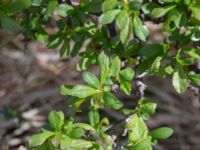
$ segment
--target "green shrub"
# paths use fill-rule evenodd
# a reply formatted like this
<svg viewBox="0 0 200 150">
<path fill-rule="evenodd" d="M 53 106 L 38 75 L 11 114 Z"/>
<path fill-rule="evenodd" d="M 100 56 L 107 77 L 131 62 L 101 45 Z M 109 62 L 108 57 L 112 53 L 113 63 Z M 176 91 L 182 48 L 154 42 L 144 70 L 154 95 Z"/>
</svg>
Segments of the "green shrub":
<svg viewBox="0 0 200 150">
<path fill-rule="evenodd" d="M 172 77 L 172 84 L 178 93 L 182 93 L 186 91 L 189 84 L 193 84 L 193 86 L 200 86 L 200 74 L 190 71 L 189 67 L 195 64 L 200 58 L 200 51 L 198 46 L 200 43 L 200 0 L 162 0 L 153 2 L 147 0 L 143 1 L 135 0 L 131 1 L 125 0 L 80 0 L 80 2 L 75 4 L 69 0 L 25 0 L 27 1 L 19 0 L 14 1 L 10 0 L 2 0 L 0 3 L 0 19 L 1 27 L 8 32 L 14 35 L 22 34 L 27 38 L 31 38 L 43 43 L 47 43 L 47 47 L 51 49 L 60 48 L 60 55 L 61 59 L 79 56 L 80 60 L 77 66 L 77 70 L 81 72 L 85 85 L 61 85 L 60 90 L 61 95 L 70 95 L 70 106 L 74 108 L 74 113 L 70 116 L 64 116 L 63 112 L 52 111 L 49 115 L 49 127 L 32 137 L 29 142 L 29 148 L 36 150 L 63 149 L 83 149 L 100 150 L 104 149 L 109 150 L 113 149 L 134 150 L 151 150 L 153 145 L 155 145 L 159 139 L 166 139 L 173 134 L 173 130 L 166 127 L 162 127 L 149 132 L 145 122 L 155 111 L 156 104 L 145 98 L 144 93 L 146 86 L 143 81 L 143 78 L 150 75 L 165 77 Z M 100 110 L 107 108 L 114 109 L 125 114 L 127 116 L 121 121 L 127 142 L 123 145 L 118 139 L 118 133 L 111 134 L 111 131 L 119 125 L 110 124 L 108 117 L 101 118 Z M 146 25 L 146 21 L 150 21 L 154 23 L 162 24 L 164 40 L 160 43 L 150 43 L 146 41 L 150 36 L 150 32 Z M 136 97 L 132 99 L 138 103 L 135 108 L 127 109 L 123 104 L 123 100 L 119 100 L 115 93 L 121 91 L 127 95 L 131 95 L 133 82 L 136 82 Z M 74 115 L 80 111 L 80 106 L 89 101 L 88 123 L 78 123 L 74 121 Z M 55 16 L 56 14 L 56 23 L 57 33 L 53 35 L 48 33 L 45 28 Z M 96 65 L 99 69 L 99 76 L 85 70 L 92 65 Z"/>
</svg>

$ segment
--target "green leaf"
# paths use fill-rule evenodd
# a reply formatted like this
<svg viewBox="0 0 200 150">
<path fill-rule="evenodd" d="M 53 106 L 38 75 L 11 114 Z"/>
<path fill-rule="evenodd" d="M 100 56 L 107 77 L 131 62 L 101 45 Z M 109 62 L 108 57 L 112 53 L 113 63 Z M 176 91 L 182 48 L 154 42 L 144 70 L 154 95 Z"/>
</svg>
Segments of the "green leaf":
<svg viewBox="0 0 200 150">
<path fill-rule="evenodd" d="M 76 40 L 75 39 L 75 43 L 71 51 L 71 56 L 73 57 L 77 56 L 79 52 L 83 46 L 85 38 L 84 40 L 84 36 L 81 36 L 80 39 Z"/>
<path fill-rule="evenodd" d="M 190 73 L 189 72 L 188 76 L 191 81 L 195 84 L 199 86 L 200 86 L 200 74 Z"/>
<path fill-rule="evenodd" d="M 191 4 L 192 0 L 184 0 L 184 4 L 187 5 Z"/>
<path fill-rule="evenodd" d="M 103 84 L 106 80 L 108 76 L 109 72 L 109 58 L 104 52 L 100 52 L 102 53 L 98 56 L 98 61 L 100 65 L 100 72 L 101 84 Z"/>
<path fill-rule="evenodd" d="M 99 88 L 101 86 L 100 82 L 96 76 L 94 76 L 96 75 L 90 72 L 85 71 L 83 74 L 83 78 L 86 83 L 91 86 L 95 88 Z"/>
<path fill-rule="evenodd" d="M 117 17 L 116 22 L 117 25 L 119 29 L 122 29 L 126 26 L 127 22 L 128 18 L 129 20 L 129 15 L 127 11 L 128 10 L 122 10 Z"/>
<path fill-rule="evenodd" d="M 46 131 L 45 132 L 37 134 L 33 136 L 32 137 L 29 142 L 29 146 L 32 147 L 38 146 L 44 143 L 46 140 L 56 134 L 54 132 Z"/>
<path fill-rule="evenodd" d="M 153 10 L 154 9 L 159 7 L 160 6 L 156 3 L 152 2 L 149 2 L 142 5 L 142 9 L 145 15 L 146 14 L 150 14 Z"/>
<path fill-rule="evenodd" d="M 8 14 L 13 14 L 23 10 L 29 8 L 32 4 L 31 0 L 25 0 L 27 1 L 21 0 L 17 0 L 11 3 L 8 3 L 10 4 L 3 6 L 7 9 L 5 9 Z"/>
<path fill-rule="evenodd" d="M 151 71 L 154 72 L 159 72 L 159 70 L 162 58 L 164 58 L 162 56 L 158 56 L 154 61 L 151 66 Z"/>
<path fill-rule="evenodd" d="M 40 6 L 43 0 L 32 0 L 32 6 Z"/>
<path fill-rule="evenodd" d="M 133 10 L 139 11 L 141 9 L 142 5 L 142 3 L 138 1 L 130 1 L 129 3 L 129 7 L 132 11 Z"/>
<path fill-rule="evenodd" d="M 52 145 L 55 147 L 58 147 L 60 143 L 61 138 L 61 134 L 60 133 L 56 133 L 50 140 Z"/>
<path fill-rule="evenodd" d="M 59 15 L 63 17 L 67 17 L 68 13 L 69 15 L 71 11 L 73 11 L 74 8 L 72 8 L 74 7 L 68 4 L 62 4 L 60 5 L 59 5 L 57 9 L 58 9 L 58 11 Z"/>
<path fill-rule="evenodd" d="M 120 32 L 120 39 L 123 44 L 127 45 L 130 39 L 132 31 L 132 25 L 131 20 L 132 19 L 128 18 L 125 26 Z"/>
<path fill-rule="evenodd" d="M 191 6 L 193 7 L 189 7 L 192 12 L 192 14 L 194 17 L 195 18 L 198 20 L 200 20 L 200 14 L 199 16 L 200 12 L 200 8 L 199 7 Z"/>
<path fill-rule="evenodd" d="M 37 33 L 36 31 L 35 36 L 36 40 L 42 43 L 44 43 L 48 41 L 49 36 L 47 32 L 41 27 L 40 26 L 37 30 Z"/>
<path fill-rule="evenodd" d="M 64 118 L 65 120 L 64 115 L 64 113 L 60 111 L 56 112 L 57 111 L 54 111 L 50 112 L 50 113 L 48 117 L 48 119 L 50 123 L 51 127 L 57 131 L 61 131 L 62 128 L 64 124 Z"/>
<path fill-rule="evenodd" d="M 87 10 L 87 12 L 92 13 L 101 13 L 102 11 L 101 12 L 102 8 L 101 9 L 102 5 L 102 1 L 97 1 L 99 0 L 95 1 L 97 0 L 93 1 L 89 2 L 88 0 L 88 5 L 87 5 L 85 10 Z"/>
<path fill-rule="evenodd" d="M 148 119 L 150 116 L 151 115 L 155 112 L 157 106 L 156 103 L 151 102 L 144 98 L 140 99 L 138 103 L 140 107 L 140 108 L 139 112 L 141 116 L 145 119 Z"/>
<path fill-rule="evenodd" d="M 79 139 L 73 139 L 71 142 L 70 148 L 77 150 L 86 149 L 92 147 L 93 143 L 93 142 L 88 141 Z"/>
<path fill-rule="evenodd" d="M 110 108 L 116 109 L 120 109 L 123 105 L 123 103 L 118 100 L 114 95 L 109 92 L 104 92 L 103 95 L 103 97 L 105 105 L 106 106 Z"/>
<path fill-rule="evenodd" d="M 145 137 L 145 138 L 141 140 L 134 146 L 134 150 L 153 150 L 151 143 L 151 138 L 149 137 Z"/>
<path fill-rule="evenodd" d="M 73 130 L 71 131 L 69 136 L 74 139 L 81 138 L 83 136 L 84 136 L 85 133 L 83 129 L 79 128 L 73 128 Z"/>
<path fill-rule="evenodd" d="M 62 139 L 61 137 L 60 144 L 60 148 L 63 149 L 69 148 L 71 146 L 72 140 L 70 137 L 66 136 L 65 135 Z"/>
<path fill-rule="evenodd" d="M 138 117 L 138 115 L 136 114 L 132 116 L 128 121 L 125 127 L 127 127 L 125 128 L 129 130 L 129 132 L 128 139 L 133 142 L 135 142 L 147 136 L 148 130 L 145 123 L 144 122 L 142 118 Z"/>
<path fill-rule="evenodd" d="M 110 123 L 108 118 L 104 117 L 105 118 L 102 118 L 99 124 L 99 126 L 100 126 L 104 125 L 109 126 Z"/>
<path fill-rule="evenodd" d="M 109 24 L 113 22 L 117 16 L 121 11 L 120 9 L 114 9 L 116 10 L 112 10 L 108 11 L 100 16 L 99 18 L 99 22 L 104 25 L 107 24 Z"/>
<path fill-rule="evenodd" d="M 73 87 L 72 85 L 62 85 L 60 88 L 60 94 L 63 95 L 69 95 L 69 94 L 71 91 Z"/>
<path fill-rule="evenodd" d="M 128 95 L 130 95 L 131 91 L 132 82 L 131 84 L 131 82 L 126 80 L 120 79 L 120 89 Z"/>
<path fill-rule="evenodd" d="M 179 27 L 184 26 L 187 20 L 186 21 L 187 17 L 186 19 L 186 13 L 182 10 L 178 9 L 174 9 L 174 10 L 169 12 L 168 17 L 170 21 L 174 22 L 177 28 L 181 28 Z"/>
<path fill-rule="evenodd" d="M 163 44 L 148 44 L 144 46 L 139 50 L 140 55 L 145 59 L 155 58 L 164 54 L 168 51 L 169 46 L 167 46 Z"/>
<path fill-rule="evenodd" d="M 0 16 L 1 27 L 9 33 L 15 35 L 15 36 L 19 34 L 21 31 L 19 24 L 13 19 L 10 17 L 4 16 L 2 17 Z"/>
<path fill-rule="evenodd" d="M 116 77 L 118 76 L 121 68 L 121 61 L 118 56 L 116 56 L 113 61 L 110 68 L 109 72 L 109 76 Z"/>
<path fill-rule="evenodd" d="M 47 16 L 51 17 L 52 16 L 54 11 L 58 5 L 58 1 L 56 0 L 50 0 L 48 4 L 46 12 Z"/>
<path fill-rule="evenodd" d="M 143 25 L 141 20 L 138 16 L 134 16 L 133 23 L 135 33 L 138 38 L 143 41 L 146 41 L 146 39 L 149 35 L 149 31 L 147 27 L 144 25 Z"/>
<path fill-rule="evenodd" d="M 47 141 L 49 140 L 45 141 L 42 145 L 34 147 L 35 150 L 49 150 L 50 146 L 49 142 Z"/>
<path fill-rule="evenodd" d="M 77 112 L 82 111 L 78 109 L 81 107 L 80 106 L 85 102 L 85 99 L 81 99 L 76 97 L 71 97 L 69 100 L 69 107 L 73 107 L 74 111 Z"/>
<path fill-rule="evenodd" d="M 113 141 L 111 136 L 108 135 L 103 132 L 100 132 L 100 135 L 102 139 L 105 143 L 107 145 L 112 145 L 112 141 Z"/>
<path fill-rule="evenodd" d="M 178 93 L 182 93 L 186 91 L 187 89 L 188 81 L 184 71 L 181 65 L 179 63 L 178 65 L 177 63 L 176 68 L 173 74 L 173 78 L 172 82 L 174 87 Z"/>
<path fill-rule="evenodd" d="M 93 126 L 90 125 L 85 123 L 78 123 L 74 124 L 74 128 L 75 127 L 81 128 L 85 130 L 95 131 L 95 128 L 94 130 Z"/>
<path fill-rule="evenodd" d="M 80 85 L 76 85 L 78 86 L 74 86 L 71 90 L 68 95 L 74 96 L 80 98 L 84 98 L 94 95 L 98 93 L 96 89 L 95 91 L 95 89 L 88 86 Z"/>
<path fill-rule="evenodd" d="M 176 5 L 173 5 L 169 6 L 161 7 L 153 9 L 153 11 L 151 13 L 151 17 L 155 18 L 159 18 L 163 16 L 171 10 L 176 7 Z"/>
<path fill-rule="evenodd" d="M 50 37 L 50 40 L 47 46 L 49 47 L 47 48 L 53 49 L 57 48 L 61 43 L 63 40 L 63 35 L 59 33 L 59 34 L 54 35 Z"/>
<path fill-rule="evenodd" d="M 89 120 L 90 124 L 94 127 L 99 124 L 100 120 L 100 118 L 98 110 L 97 110 L 93 107 L 91 107 L 89 111 Z"/>
<path fill-rule="evenodd" d="M 176 0 L 161 0 L 162 2 L 167 3 L 174 3 L 178 1 Z"/>
<path fill-rule="evenodd" d="M 122 70 L 121 70 L 119 74 L 120 75 L 120 79 L 122 80 L 131 81 L 133 78 L 135 74 L 135 73 L 132 68 L 127 68 Z"/>
<path fill-rule="evenodd" d="M 166 127 L 163 127 L 156 129 L 152 131 L 149 133 L 153 138 L 158 139 L 166 139 L 170 137 L 173 133 L 173 130 L 170 128 Z"/>
<path fill-rule="evenodd" d="M 59 52 L 61 59 L 67 58 L 65 57 L 69 56 L 70 50 L 70 45 L 68 41 L 67 40 L 65 41 L 64 42 L 60 50 L 60 54 Z"/>
<path fill-rule="evenodd" d="M 119 0 L 105 0 L 102 5 L 102 11 L 105 12 L 109 11 L 110 10 L 115 9 L 119 2 L 117 1 Z"/>
</svg>

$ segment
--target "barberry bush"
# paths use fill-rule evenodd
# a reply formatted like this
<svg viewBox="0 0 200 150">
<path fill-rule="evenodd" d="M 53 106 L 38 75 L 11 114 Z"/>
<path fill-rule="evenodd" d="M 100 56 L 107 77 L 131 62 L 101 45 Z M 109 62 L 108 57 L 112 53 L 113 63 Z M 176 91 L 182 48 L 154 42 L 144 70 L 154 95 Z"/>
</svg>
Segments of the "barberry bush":
<svg viewBox="0 0 200 150">
<path fill-rule="evenodd" d="M 28 148 L 32 150 L 54 150 L 58 149 L 63 150 L 80 150 L 84 149 L 95 150 L 114 150 L 118 149 L 123 150 L 152 150 L 154 145 L 160 140 L 167 139 L 173 134 L 173 129 L 166 127 L 162 127 L 152 130 L 148 129 L 146 122 L 156 109 L 156 104 L 145 97 L 145 89 L 147 85 L 144 82 L 144 78 L 150 76 L 171 77 L 174 89 L 179 93 L 185 92 L 189 86 L 200 87 L 200 78 L 199 69 L 191 70 L 191 66 L 199 65 L 200 53 L 200 0 L 155 0 L 157 1 L 145 0 L 59 0 L 1 0 L 0 5 L 0 18 L 1 28 L 14 35 L 23 34 L 26 42 L 30 38 L 46 44 L 49 49 L 60 49 L 60 58 L 63 59 L 70 57 L 79 57 L 80 60 L 76 68 L 82 75 L 85 84 L 71 85 L 61 85 L 60 90 L 60 94 L 70 96 L 69 103 L 69 107 L 73 107 L 73 113 L 67 116 L 61 111 L 51 111 L 48 117 L 49 123 L 47 127 L 41 129 L 41 133 L 34 134 L 28 143 Z M 161 43 L 151 43 L 148 39 L 154 35 L 150 33 L 147 24 L 149 22 L 162 25 L 162 31 L 164 39 Z M 109 118 L 101 114 L 102 110 L 107 108 L 116 110 L 124 114 L 125 118 L 116 124 L 112 123 Z M 88 122 L 76 122 L 75 117 L 77 113 L 81 113 L 81 105 L 88 105 Z M 117 93 L 122 92 L 126 95 L 130 96 L 133 103 L 132 109 L 125 107 L 123 100 L 118 98 Z M 58 33 L 50 34 L 46 28 L 52 21 L 53 19 Z M 98 75 L 91 72 L 87 71 L 89 66 L 96 66 L 99 71 Z M 119 139 L 122 134 L 123 142 Z M 119 133 L 121 129 L 124 133 Z"/>
</svg>

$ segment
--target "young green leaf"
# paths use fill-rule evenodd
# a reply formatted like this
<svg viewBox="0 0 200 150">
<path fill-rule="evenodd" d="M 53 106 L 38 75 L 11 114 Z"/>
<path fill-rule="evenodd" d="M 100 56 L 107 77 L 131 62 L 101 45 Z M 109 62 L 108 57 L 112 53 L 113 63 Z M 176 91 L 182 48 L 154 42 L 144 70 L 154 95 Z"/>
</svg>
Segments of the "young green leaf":
<svg viewBox="0 0 200 150">
<path fill-rule="evenodd" d="M 129 133 L 128 137 L 130 141 L 135 142 L 147 136 L 148 130 L 145 123 L 144 122 L 142 118 L 138 117 L 138 115 L 136 114 L 132 116 L 129 120 L 126 125 L 126 129 L 130 130 L 129 131 Z"/>
<path fill-rule="evenodd" d="M 73 87 L 72 85 L 63 85 L 61 86 L 60 87 L 60 94 L 63 95 L 69 95 Z"/>
<path fill-rule="evenodd" d="M 104 25 L 107 24 L 108 24 L 112 23 L 121 11 L 120 9 L 116 9 L 108 11 L 106 13 L 102 14 L 99 18 L 99 22 Z"/>
<path fill-rule="evenodd" d="M 77 139 L 73 139 L 71 142 L 70 148 L 76 150 L 87 149 L 91 147 L 92 147 L 93 144 L 94 143 L 86 140 Z"/>
<path fill-rule="evenodd" d="M 177 64 L 176 68 L 173 74 L 173 78 L 172 82 L 174 87 L 178 93 L 182 93 L 186 91 L 187 90 L 188 80 L 182 67 L 180 64 Z"/>
<path fill-rule="evenodd" d="M 141 20 L 138 16 L 134 16 L 133 22 L 134 30 L 136 35 L 140 40 L 145 41 L 148 36 L 149 36 L 149 32 L 148 28 L 144 25 L 143 25 Z"/>
<path fill-rule="evenodd" d="M 199 49 L 194 48 L 190 48 L 188 49 L 184 49 L 184 52 L 189 55 L 189 56 L 193 58 L 198 58 L 196 59 L 200 58 L 200 53 Z"/>
<path fill-rule="evenodd" d="M 64 124 L 64 113 L 60 111 L 56 112 L 57 111 L 54 111 L 50 112 L 50 113 L 48 117 L 48 119 L 52 128 L 56 131 L 61 131 L 62 128 Z"/>
<path fill-rule="evenodd" d="M 109 76 L 116 77 L 118 76 L 121 68 L 121 62 L 118 56 L 116 56 L 113 61 L 110 67 L 109 74 Z"/>
<path fill-rule="evenodd" d="M 121 42 L 125 45 L 127 45 L 130 39 L 132 30 L 132 23 L 130 18 L 128 18 L 126 23 L 124 27 L 120 32 L 120 38 Z"/>
<path fill-rule="evenodd" d="M 98 56 L 98 61 L 100 65 L 100 72 L 101 84 L 103 84 L 106 80 L 107 76 L 108 78 L 109 70 L 109 58 L 104 52 L 100 52 L 102 53 Z"/>
<path fill-rule="evenodd" d="M 141 115 L 144 119 L 148 119 L 150 116 L 151 115 L 155 112 L 157 106 L 156 103 L 151 102 L 144 98 L 143 98 L 140 100 L 139 101 L 140 111 L 139 109 L 140 117 Z"/>
<path fill-rule="evenodd" d="M 78 123 L 74 124 L 74 128 L 75 127 L 81 128 L 85 130 L 95 131 L 94 127 L 88 124 L 84 123 Z"/>
<path fill-rule="evenodd" d="M 72 139 L 69 137 L 65 135 L 62 139 L 61 137 L 60 144 L 60 148 L 63 149 L 69 148 L 71 145 Z"/>
<path fill-rule="evenodd" d="M 96 75 L 90 72 L 85 71 L 83 74 L 83 78 L 86 83 L 91 86 L 95 88 L 99 88 L 101 86 L 100 82 L 96 76 L 94 76 Z"/>
<path fill-rule="evenodd" d="M 81 138 L 83 136 L 84 136 L 85 133 L 83 129 L 81 128 L 73 128 L 72 131 L 71 131 L 69 136 L 74 139 Z"/>
<path fill-rule="evenodd" d="M 112 146 L 112 141 L 113 141 L 111 136 L 108 135 L 103 132 L 100 132 L 100 135 L 103 140 L 105 143 L 106 144 Z"/>
<path fill-rule="evenodd" d="M 123 79 L 120 79 L 120 89 L 128 95 L 130 95 L 131 91 L 131 86 L 132 86 L 131 82 Z"/>
<path fill-rule="evenodd" d="M 173 134 L 173 130 L 170 128 L 166 127 L 162 127 L 157 129 L 156 129 L 150 132 L 149 135 L 151 135 L 153 138 L 158 139 L 167 139 L 168 138 Z"/>
<path fill-rule="evenodd" d="M 94 95 L 98 93 L 97 90 L 88 86 L 80 85 L 76 85 L 78 86 L 74 86 L 71 90 L 68 95 L 74 96 L 80 98 L 84 98 Z"/>
<path fill-rule="evenodd" d="M 127 22 L 128 18 L 129 20 L 129 15 L 127 11 L 128 10 L 122 10 L 117 17 L 116 22 L 117 25 L 119 29 L 122 29 L 126 26 Z"/>
<path fill-rule="evenodd" d="M 87 100 L 83 98 L 71 97 L 69 100 L 69 107 L 72 107 L 73 108 L 75 112 L 78 112 L 82 110 L 79 109 L 82 104 Z"/>
<path fill-rule="evenodd" d="M 110 108 L 116 109 L 120 109 L 123 105 L 122 102 L 121 102 L 112 94 L 108 92 L 104 92 L 103 95 L 103 97 L 105 105 L 106 106 Z"/>
<path fill-rule="evenodd" d="M 154 61 L 151 66 L 151 71 L 154 72 L 159 72 L 159 67 L 160 69 L 161 60 L 164 58 L 162 56 L 158 56 Z"/>
<path fill-rule="evenodd" d="M 171 5 L 169 6 L 161 7 L 153 9 L 152 13 L 151 11 L 151 16 L 154 18 L 159 18 L 163 16 L 169 12 L 171 10 L 177 6 L 175 5 Z"/>
<path fill-rule="evenodd" d="M 89 120 L 90 124 L 94 127 L 99 124 L 100 120 L 100 118 L 98 110 L 94 109 L 96 108 L 91 107 L 89 111 Z"/>
<path fill-rule="evenodd" d="M 30 147 L 33 147 L 42 145 L 46 140 L 56 134 L 54 132 L 46 131 L 35 135 L 30 139 L 29 144 Z"/>
<path fill-rule="evenodd" d="M 48 41 L 49 36 L 45 30 L 41 27 L 39 29 L 38 27 L 36 34 L 35 32 L 35 36 L 36 40 L 42 43 L 44 43 Z"/>
<path fill-rule="evenodd" d="M 135 145 L 133 149 L 136 150 L 153 150 L 151 142 L 151 138 L 149 137 L 145 137 L 145 138 L 141 140 Z"/>
<path fill-rule="evenodd" d="M 51 144 L 55 147 L 59 147 L 61 138 L 61 134 L 60 133 L 56 133 L 50 140 Z"/>
<path fill-rule="evenodd" d="M 121 70 L 119 74 L 120 75 L 120 79 L 128 81 L 131 81 L 133 78 L 135 74 L 135 73 L 132 68 L 127 68 L 122 70 Z"/>
</svg>

